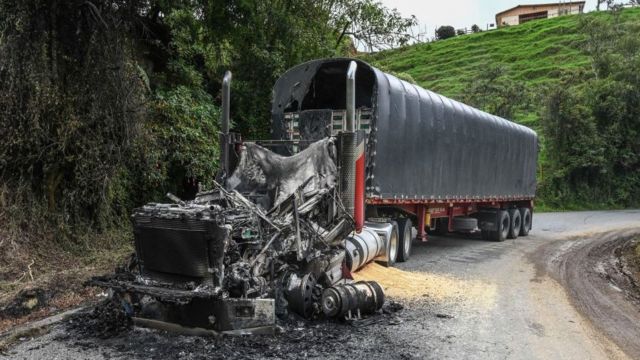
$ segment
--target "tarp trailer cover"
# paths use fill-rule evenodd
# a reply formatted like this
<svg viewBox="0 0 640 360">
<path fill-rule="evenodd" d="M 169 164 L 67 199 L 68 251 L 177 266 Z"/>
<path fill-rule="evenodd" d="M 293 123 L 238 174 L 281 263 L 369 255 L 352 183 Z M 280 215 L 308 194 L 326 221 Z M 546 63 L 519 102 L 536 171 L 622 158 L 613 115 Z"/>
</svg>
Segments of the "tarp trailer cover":
<svg viewBox="0 0 640 360">
<path fill-rule="evenodd" d="M 537 135 L 533 130 L 479 110 L 399 79 L 357 59 L 356 84 L 357 128 L 366 132 L 366 202 L 379 201 L 430 203 L 456 201 L 488 201 L 525 200 L 534 198 L 536 186 Z M 346 74 L 351 59 L 320 59 L 301 64 L 288 71 L 275 83 L 272 108 L 272 134 L 274 140 L 299 140 L 301 145 L 340 132 L 344 126 Z M 277 150 L 283 153 L 295 151 L 290 144 Z"/>
</svg>

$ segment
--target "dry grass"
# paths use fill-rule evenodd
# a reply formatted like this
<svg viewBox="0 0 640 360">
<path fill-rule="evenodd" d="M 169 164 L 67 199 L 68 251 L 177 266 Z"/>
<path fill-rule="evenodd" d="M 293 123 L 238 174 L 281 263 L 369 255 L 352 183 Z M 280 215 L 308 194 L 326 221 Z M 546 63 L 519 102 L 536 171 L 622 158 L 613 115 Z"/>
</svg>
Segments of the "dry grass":
<svg viewBox="0 0 640 360">
<path fill-rule="evenodd" d="M 131 232 L 125 227 L 100 233 L 89 230 L 75 242 L 61 239 L 59 235 L 61 229 L 51 229 L 43 209 L 38 208 L 38 204 L 25 205 L 24 199 L 15 199 L 4 187 L 0 187 L 0 310 L 12 302 L 23 289 L 42 289 L 46 295 L 46 303 L 26 316 L 14 317 L 7 315 L 0 315 L 0 333 L 13 326 L 44 317 L 78 305 L 92 298 L 98 290 L 85 288 L 83 284 L 89 277 L 111 271 L 133 251 L 130 242 Z M 23 219 L 34 219 L 29 222 Z M 21 206 L 15 205 L 22 202 Z"/>
</svg>

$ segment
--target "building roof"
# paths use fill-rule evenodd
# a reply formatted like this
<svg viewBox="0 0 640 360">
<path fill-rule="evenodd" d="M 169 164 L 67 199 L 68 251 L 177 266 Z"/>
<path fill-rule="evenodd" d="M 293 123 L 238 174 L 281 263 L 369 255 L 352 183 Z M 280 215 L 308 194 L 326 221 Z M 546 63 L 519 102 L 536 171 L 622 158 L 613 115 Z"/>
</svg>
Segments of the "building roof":
<svg viewBox="0 0 640 360">
<path fill-rule="evenodd" d="M 569 5 L 576 5 L 580 4 L 584 5 L 587 1 L 574 1 L 572 2 L 557 2 L 545 3 L 525 4 L 521 4 L 516 6 L 500 12 L 496 14 L 496 17 L 503 14 L 511 11 L 521 7 L 532 7 L 543 6 L 556 5 L 560 6 Z"/>
</svg>

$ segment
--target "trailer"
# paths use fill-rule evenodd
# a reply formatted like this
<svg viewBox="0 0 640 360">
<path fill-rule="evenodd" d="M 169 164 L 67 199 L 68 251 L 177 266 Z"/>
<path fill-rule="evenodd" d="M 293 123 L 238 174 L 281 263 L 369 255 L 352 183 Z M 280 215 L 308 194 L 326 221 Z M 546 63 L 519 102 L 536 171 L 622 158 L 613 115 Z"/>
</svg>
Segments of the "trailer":
<svg viewBox="0 0 640 360">
<path fill-rule="evenodd" d="M 484 238 L 498 241 L 527 235 L 532 225 L 533 202 L 536 188 L 537 135 L 533 130 L 458 102 L 387 74 L 360 60 L 346 59 L 320 59 L 299 65 L 286 72 L 275 84 L 272 107 L 272 144 L 280 154 L 291 154 L 320 138 L 339 135 L 351 131 L 357 134 L 357 161 L 354 191 L 356 230 L 362 229 L 366 220 L 386 218 L 396 222 L 400 234 L 397 260 L 407 261 L 411 248 L 411 226 L 416 224 L 418 238 L 426 242 L 428 230 L 441 234 L 453 231 L 481 231 Z"/>
</svg>

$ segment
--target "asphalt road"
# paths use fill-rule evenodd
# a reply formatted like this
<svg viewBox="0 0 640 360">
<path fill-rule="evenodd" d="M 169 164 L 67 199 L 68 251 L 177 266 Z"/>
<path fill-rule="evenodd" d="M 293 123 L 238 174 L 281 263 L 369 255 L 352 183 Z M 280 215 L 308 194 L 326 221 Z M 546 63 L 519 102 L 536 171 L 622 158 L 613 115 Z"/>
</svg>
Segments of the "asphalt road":
<svg viewBox="0 0 640 360">
<path fill-rule="evenodd" d="M 533 230 L 528 237 L 496 243 L 469 236 L 434 237 L 427 243 L 415 243 L 410 261 L 396 266 L 401 273 L 393 273 L 386 281 L 389 296 L 406 307 L 397 315 L 403 323 L 386 321 L 360 328 L 332 323 L 293 345 L 287 335 L 286 340 L 254 339 L 249 343 L 239 343 L 233 355 L 214 343 L 136 329 L 115 339 L 79 339 L 83 334 L 68 335 L 62 325 L 45 335 L 24 340 L 7 353 L 8 358 L 92 358 L 215 358 L 262 357 L 371 358 L 567 359 L 640 358 L 640 308 L 628 300 L 615 278 L 606 275 L 607 267 L 614 263 L 612 249 L 640 233 L 640 210 L 535 214 Z M 392 290 L 394 280 L 406 293 Z M 321 339 L 322 346 L 313 345 Z"/>
</svg>

